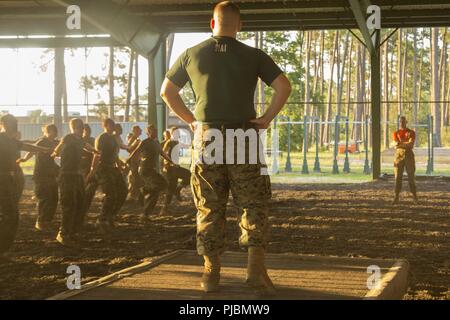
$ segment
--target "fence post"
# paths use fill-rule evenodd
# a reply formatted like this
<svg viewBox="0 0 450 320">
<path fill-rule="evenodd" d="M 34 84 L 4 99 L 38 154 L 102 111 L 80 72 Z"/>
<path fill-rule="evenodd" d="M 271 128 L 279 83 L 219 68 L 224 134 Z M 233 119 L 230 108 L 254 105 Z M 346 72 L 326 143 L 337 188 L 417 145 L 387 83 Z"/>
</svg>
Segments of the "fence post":
<svg viewBox="0 0 450 320">
<path fill-rule="evenodd" d="M 321 171 L 320 167 L 319 152 L 319 138 L 320 122 L 319 124 L 320 118 L 315 118 L 315 123 L 314 121 L 315 129 L 315 155 L 314 172 L 316 173 L 320 173 Z"/>
<path fill-rule="evenodd" d="M 346 134 L 345 143 L 345 156 L 344 167 L 343 172 L 348 173 L 350 173 L 349 156 L 349 121 L 347 116 L 345 124 L 345 136 Z"/>
<path fill-rule="evenodd" d="M 272 164 L 272 174 L 277 174 L 279 173 L 278 156 L 278 143 L 277 124 L 277 117 L 274 118 L 271 137 L 272 139 L 272 155 L 273 159 Z"/>
<path fill-rule="evenodd" d="M 333 162 L 333 166 L 332 173 L 335 174 L 339 174 L 338 161 L 337 161 L 339 142 L 339 116 L 336 116 L 335 119 L 334 138 L 334 143 Z"/>
<path fill-rule="evenodd" d="M 302 174 L 309 174 L 309 172 L 307 160 L 307 156 L 308 136 L 308 125 L 307 127 L 308 116 L 305 115 L 304 118 L 304 126 L 303 145 L 303 159 Z"/>
<path fill-rule="evenodd" d="M 366 115 L 365 120 L 365 137 L 364 141 L 365 151 L 365 160 L 363 172 L 365 174 L 370 174 L 371 172 L 369 164 L 368 155 L 368 131 L 369 121 L 369 117 L 370 116 Z"/>
<path fill-rule="evenodd" d="M 428 113 L 427 118 L 427 163 L 426 174 L 429 175 L 431 174 L 431 146 L 432 138 L 431 121 L 431 117 Z"/>
<path fill-rule="evenodd" d="M 290 117 L 287 117 L 288 125 L 287 123 L 288 129 L 288 142 L 287 157 L 285 167 L 285 172 L 292 172 L 291 159 L 290 160 L 291 146 L 291 126 Z"/>
</svg>

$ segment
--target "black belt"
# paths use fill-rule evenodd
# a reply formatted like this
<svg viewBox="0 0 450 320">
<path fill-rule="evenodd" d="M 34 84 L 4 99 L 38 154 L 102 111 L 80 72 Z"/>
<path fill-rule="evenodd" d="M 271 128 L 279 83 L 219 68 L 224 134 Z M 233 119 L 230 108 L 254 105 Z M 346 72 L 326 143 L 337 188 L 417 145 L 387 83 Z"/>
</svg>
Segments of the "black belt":
<svg viewBox="0 0 450 320">
<path fill-rule="evenodd" d="M 205 130 L 210 129 L 216 129 L 224 131 L 224 130 L 229 129 L 241 129 L 245 130 L 255 128 L 255 124 L 248 122 L 228 123 L 211 122 L 213 123 L 200 123 L 199 126 L 203 129 Z"/>
</svg>

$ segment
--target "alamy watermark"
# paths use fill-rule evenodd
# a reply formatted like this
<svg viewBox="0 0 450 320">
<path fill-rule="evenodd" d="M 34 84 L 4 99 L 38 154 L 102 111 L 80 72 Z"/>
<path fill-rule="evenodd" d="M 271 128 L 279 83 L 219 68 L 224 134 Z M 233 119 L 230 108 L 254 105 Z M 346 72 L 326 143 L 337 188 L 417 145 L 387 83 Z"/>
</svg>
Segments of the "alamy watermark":
<svg viewBox="0 0 450 320">
<path fill-rule="evenodd" d="M 261 175 L 269 175 L 277 172 L 267 169 L 267 162 L 272 163 L 276 162 L 274 158 L 278 156 L 278 130 L 273 128 L 270 133 L 270 142 L 267 138 L 267 130 L 250 128 L 246 129 L 239 128 L 235 129 L 225 129 L 209 128 L 205 129 L 200 123 L 194 131 L 194 139 L 192 140 L 190 133 L 186 133 L 188 130 L 182 128 L 176 129 L 172 134 L 176 141 L 181 136 L 185 136 L 187 140 L 184 145 L 192 145 L 192 161 L 193 165 L 206 164 L 206 165 L 221 164 L 259 164 L 262 166 Z M 180 152 L 181 145 L 179 144 L 173 148 L 170 155 L 171 159 L 177 159 Z M 272 148 L 269 148 L 269 142 Z M 265 151 L 270 150 L 267 154 Z"/>
<path fill-rule="evenodd" d="M 66 285 L 69 290 L 77 290 L 81 289 L 81 268 L 77 265 L 69 265 L 66 271 L 67 275 L 68 273 L 69 275 L 67 278 Z"/>
</svg>

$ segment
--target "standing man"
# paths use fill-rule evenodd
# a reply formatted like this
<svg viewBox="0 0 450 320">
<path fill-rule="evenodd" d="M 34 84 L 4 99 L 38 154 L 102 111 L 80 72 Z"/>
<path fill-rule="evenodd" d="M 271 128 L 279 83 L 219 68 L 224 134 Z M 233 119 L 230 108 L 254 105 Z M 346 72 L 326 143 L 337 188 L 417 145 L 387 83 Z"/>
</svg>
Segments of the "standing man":
<svg viewBox="0 0 450 320">
<path fill-rule="evenodd" d="M 101 212 L 100 216 L 97 223 L 101 230 L 106 233 L 114 227 L 114 219 L 122 207 L 126 199 L 127 193 L 127 187 L 120 168 L 121 164 L 118 156 L 120 148 L 117 138 L 114 133 L 116 129 L 115 122 L 111 119 L 105 119 L 103 122 L 104 133 L 97 137 L 95 144 L 95 148 L 98 154 L 94 155 L 91 171 L 88 178 L 91 182 L 91 186 L 89 204 L 99 185 L 104 195 Z M 86 205 L 86 213 L 90 206 Z"/>
<path fill-rule="evenodd" d="M 415 176 L 415 159 L 413 150 L 415 141 L 415 132 L 407 127 L 407 122 L 406 117 L 402 116 L 400 119 L 400 129 L 394 132 L 393 138 L 396 150 L 394 163 L 395 185 L 395 196 L 393 204 L 397 204 L 399 201 L 399 197 L 402 187 L 403 172 L 405 168 L 408 176 L 408 181 L 411 194 L 412 193 L 415 204 L 418 202 L 416 191 Z"/>
<path fill-rule="evenodd" d="M 166 175 L 168 183 L 168 191 L 166 195 L 165 203 L 161 211 L 161 215 L 167 214 L 167 209 L 171 202 L 174 195 L 181 202 L 181 190 L 185 187 L 189 185 L 191 175 L 189 170 L 179 166 L 179 149 L 180 143 L 178 140 L 178 133 L 176 127 L 172 127 L 170 130 L 166 130 L 165 133 L 166 139 L 163 144 L 162 148 L 163 152 L 169 156 L 175 165 L 168 161 L 164 159 L 163 166 L 163 171 Z M 179 183 L 179 179 L 181 182 Z"/>
<path fill-rule="evenodd" d="M 88 174 L 89 174 L 92 162 L 93 157 L 93 153 L 89 152 L 84 152 L 82 156 L 82 161 L 81 165 L 83 173 L 84 178 L 86 179 Z M 87 144 L 88 144 L 94 149 L 95 142 L 95 138 L 92 137 L 92 133 L 91 128 L 89 124 L 84 124 L 83 137 L 83 141 Z"/>
<path fill-rule="evenodd" d="M 15 238 L 19 221 L 19 217 L 18 206 L 20 198 L 19 182 L 16 175 L 17 167 L 17 156 L 21 150 L 31 152 L 50 152 L 50 150 L 45 148 L 24 143 L 17 139 L 18 135 L 18 124 L 17 119 L 8 113 L 0 118 L 0 209 L 0 258 L 12 245 Z"/>
<path fill-rule="evenodd" d="M 138 146 L 131 154 L 127 161 L 128 164 L 132 163 L 133 159 L 139 155 L 141 156 L 141 159 L 139 167 L 139 171 L 143 184 L 144 208 L 143 220 L 146 220 L 153 212 L 158 200 L 160 193 L 166 191 L 168 186 L 166 179 L 159 172 L 159 155 L 171 163 L 171 159 L 162 151 L 161 146 L 157 138 L 157 131 L 154 125 L 149 125 L 146 130 L 147 132 L 148 138 L 142 141 Z"/>
<path fill-rule="evenodd" d="M 55 149 L 52 156 L 61 158 L 60 164 L 61 164 L 59 177 L 60 197 L 60 201 L 62 212 L 61 226 L 57 236 L 56 241 L 65 246 L 76 246 L 76 241 L 75 236 L 80 232 L 83 225 L 83 214 L 85 198 L 85 182 L 81 165 L 83 152 L 93 152 L 92 147 L 83 140 L 83 135 L 84 125 L 81 119 L 76 118 L 70 120 L 69 127 L 71 132 L 64 137 Z"/>
<path fill-rule="evenodd" d="M 139 173 L 139 168 L 140 158 L 135 156 L 129 164 L 130 171 L 128 177 L 128 184 L 129 182 L 128 190 L 129 196 L 131 200 L 138 201 L 141 195 L 140 190 L 142 183 Z M 140 137 L 142 133 L 142 129 L 137 125 L 132 127 L 131 135 L 128 140 L 128 149 L 131 154 L 138 147 L 141 142 Z"/>
<path fill-rule="evenodd" d="M 35 195 L 38 201 L 37 205 L 38 213 L 38 217 L 35 224 L 35 228 L 40 231 L 47 230 L 51 223 L 55 215 L 58 202 L 58 183 L 57 179 L 59 172 L 59 167 L 49 153 L 39 152 L 41 153 L 28 153 L 24 158 L 20 159 L 20 162 L 26 162 L 34 155 L 36 155 L 36 159 L 33 176 Z M 57 127 L 53 124 L 45 126 L 43 131 L 44 136 L 37 141 L 35 145 L 42 147 L 47 148 L 53 151 L 59 143 L 57 139 L 58 132 Z"/>
<path fill-rule="evenodd" d="M 161 96 L 170 108 L 196 132 L 194 140 L 201 139 L 209 129 L 221 130 L 223 136 L 227 129 L 266 129 L 285 103 L 291 92 L 290 82 L 280 69 L 269 56 L 262 51 L 239 42 L 235 37 L 241 28 L 240 12 L 238 7 L 230 1 L 222 1 L 215 6 L 210 24 L 213 34 L 211 38 L 183 52 L 167 74 L 161 89 Z M 225 212 L 230 189 L 236 203 L 241 210 L 241 230 L 240 245 L 248 249 L 247 283 L 260 294 L 273 293 L 274 289 L 265 267 L 265 250 L 267 246 L 269 225 L 268 221 L 269 203 L 271 195 L 269 176 L 261 174 L 261 163 L 251 164 L 243 164 L 197 163 L 193 160 L 191 184 L 197 209 L 197 252 L 204 257 L 204 272 L 201 283 L 202 288 L 207 292 L 218 290 L 220 277 L 220 256 L 225 250 Z M 259 77 L 275 90 L 270 105 L 262 116 L 257 119 L 254 104 L 254 92 Z M 196 106 L 194 114 L 186 107 L 179 92 L 189 80 L 196 99 Z"/>
</svg>

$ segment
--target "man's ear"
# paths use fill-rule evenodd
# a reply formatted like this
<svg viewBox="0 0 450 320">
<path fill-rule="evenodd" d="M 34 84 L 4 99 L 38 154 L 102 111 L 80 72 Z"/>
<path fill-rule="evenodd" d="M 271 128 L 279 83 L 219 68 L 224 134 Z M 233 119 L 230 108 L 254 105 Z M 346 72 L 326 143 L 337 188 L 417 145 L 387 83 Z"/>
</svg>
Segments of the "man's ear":
<svg viewBox="0 0 450 320">
<path fill-rule="evenodd" d="M 210 27 L 213 31 L 215 26 L 215 22 L 214 18 L 211 18 L 210 23 Z"/>
</svg>

